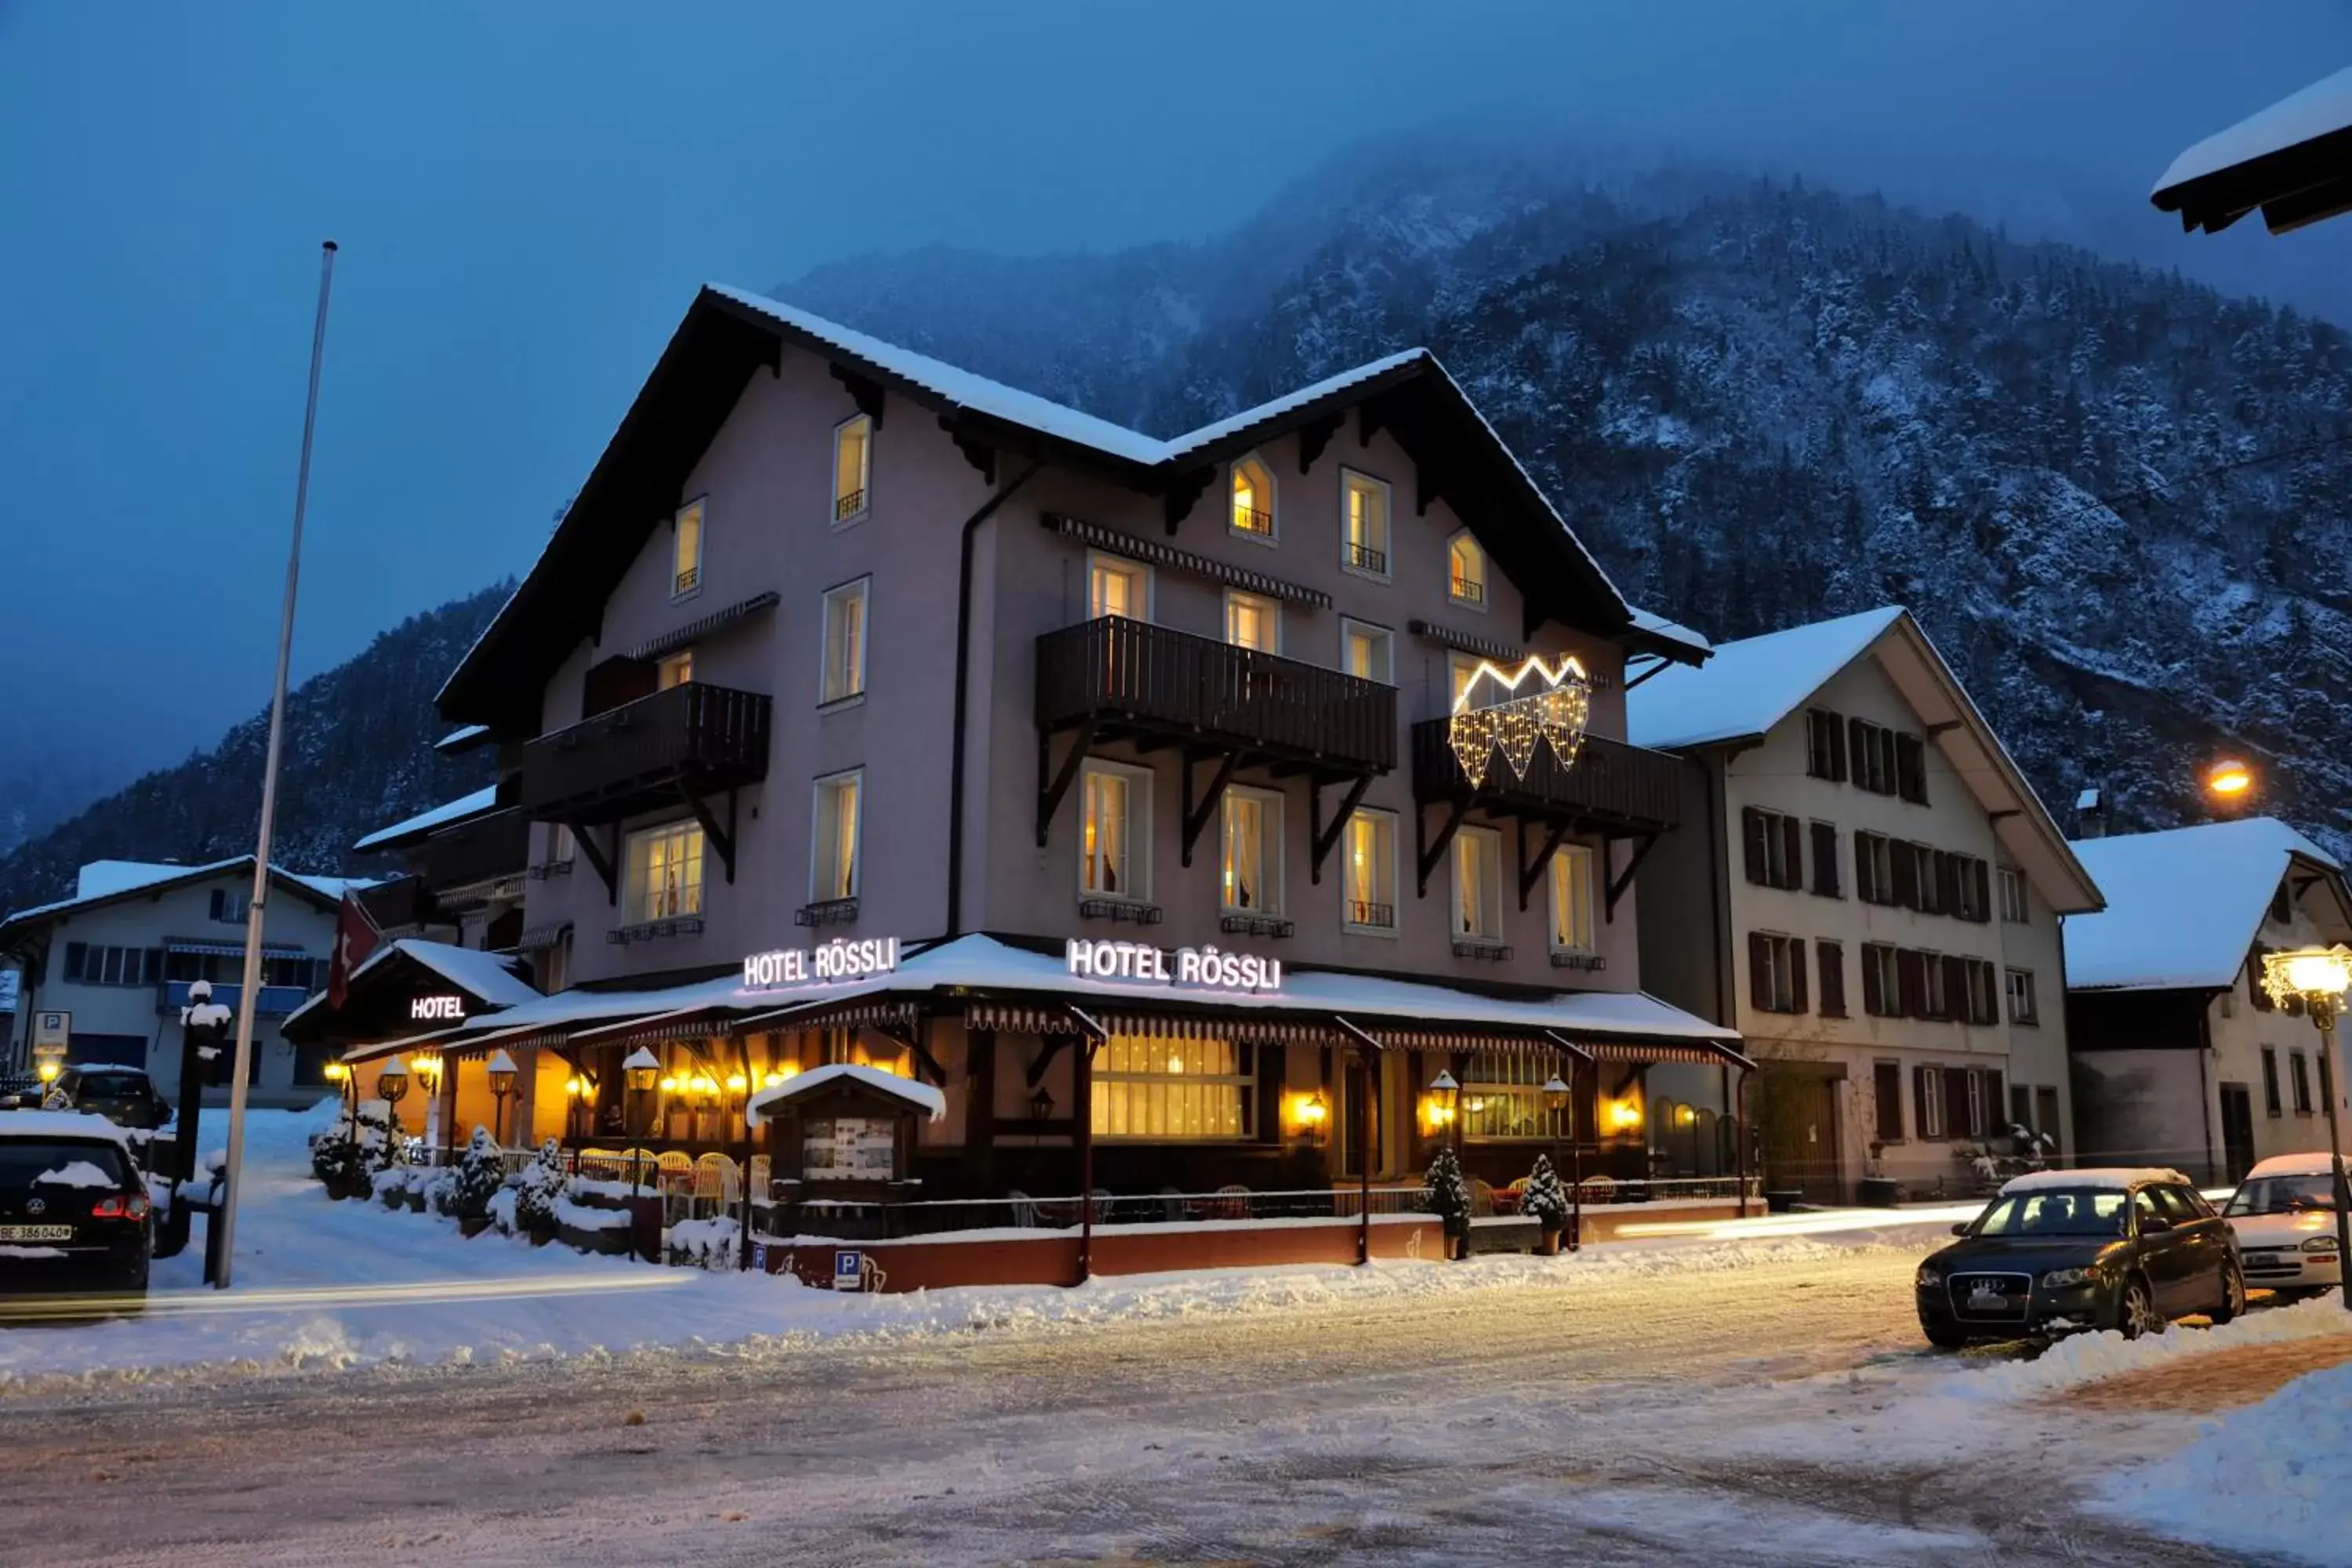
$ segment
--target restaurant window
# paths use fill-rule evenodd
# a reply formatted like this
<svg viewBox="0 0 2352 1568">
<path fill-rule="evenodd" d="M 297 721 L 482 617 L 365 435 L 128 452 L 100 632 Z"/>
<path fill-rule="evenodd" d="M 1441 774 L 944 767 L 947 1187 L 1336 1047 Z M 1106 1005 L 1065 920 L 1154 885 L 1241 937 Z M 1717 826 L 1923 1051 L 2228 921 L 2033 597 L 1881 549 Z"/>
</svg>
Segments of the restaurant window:
<svg viewBox="0 0 2352 1568">
<path fill-rule="evenodd" d="M 1344 529 L 1342 563 L 1349 570 L 1384 579 L 1390 575 L 1390 488 L 1382 481 L 1344 468 L 1341 472 Z"/>
<path fill-rule="evenodd" d="M 1466 529 L 1454 533 L 1448 542 L 1448 592 L 1450 600 L 1455 604 L 1483 607 L 1486 600 L 1487 572 L 1485 551 Z"/>
<path fill-rule="evenodd" d="M 1344 925 L 1352 930 L 1392 932 L 1396 926 L 1395 818 L 1392 813 L 1360 807 L 1350 816 L 1346 834 L 1346 857 L 1344 873 Z"/>
<path fill-rule="evenodd" d="M 692 681 L 694 678 L 694 655 L 690 647 L 665 657 L 657 663 L 657 689 L 666 689 Z"/>
<path fill-rule="evenodd" d="M 672 597 L 685 597 L 699 590 L 702 574 L 705 503 L 698 500 L 680 508 L 674 520 Z"/>
<path fill-rule="evenodd" d="M 1937 1140 L 1947 1137 L 1946 1119 L 1947 1102 L 1942 1070 L 1939 1067 L 1923 1066 L 1915 1069 L 1914 1121 L 1921 1139 Z"/>
<path fill-rule="evenodd" d="M 1225 639 L 1230 645 L 1269 654 L 1279 653 L 1280 613 L 1277 602 L 1263 595 L 1229 590 L 1224 598 Z"/>
<path fill-rule="evenodd" d="M 824 595 L 821 704 L 845 701 L 865 694 L 867 616 L 871 580 L 870 575 L 834 588 Z"/>
<path fill-rule="evenodd" d="M 1232 531 L 1255 539 L 1271 542 L 1276 536 L 1275 485 L 1271 472 L 1265 463 L 1254 457 L 1234 461 L 1231 468 Z"/>
<path fill-rule="evenodd" d="M 1555 851 L 1551 866 L 1550 945 L 1555 953 L 1591 953 L 1594 948 L 1593 889 L 1593 855 L 1589 846 L 1563 845 Z"/>
<path fill-rule="evenodd" d="M 628 836 L 626 910 L 631 922 L 643 922 L 698 915 L 702 911 L 704 836 L 701 826 L 689 820 L 641 830 Z"/>
<path fill-rule="evenodd" d="M 1543 1084 L 1561 1069 L 1550 1056 L 1536 1052 L 1474 1053 L 1467 1062 L 1459 1090 L 1462 1136 L 1465 1142 L 1560 1139 L 1567 1134 L 1567 1110 L 1554 1112 L 1547 1106 Z"/>
<path fill-rule="evenodd" d="M 1486 943 L 1500 942 L 1502 933 L 1501 834 L 1496 829 L 1465 827 L 1458 830 L 1453 850 L 1454 862 L 1452 930 L 1457 939 Z"/>
<path fill-rule="evenodd" d="M 1367 623 L 1343 618 L 1341 625 L 1343 669 L 1349 675 L 1393 686 L 1392 636 L 1389 630 Z"/>
<path fill-rule="evenodd" d="M 1092 1080 L 1091 1109 L 1095 1136 L 1105 1140 L 1241 1141 L 1254 1136 L 1255 1078 L 1252 1048 L 1225 1040 L 1112 1034 L 1098 1050 Z"/>
<path fill-rule="evenodd" d="M 862 414 L 835 426 L 834 450 L 834 520 L 837 525 L 861 520 L 869 510 L 872 419 Z"/>
<path fill-rule="evenodd" d="M 2261 1065 L 2266 1116 L 2277 1118 L 2283 1115 L 2280 1081 L 2276 1049 L 2266 1046 L 2261 1048 Z"/>
<path fill-rule="evenodd" d="M 2006 922 L 2022 924 L 2029 921 L 2024 879 L 2020 869 L 2003 867 L 1999 868 L 1997 876 L 2001 919 Z"/>
<path fill-rule="evenodd" d="M 1905 1138 L 1902 1105 L 1900 1064 L 1893 1061 L 1879 1061 L 1874 1064 L 1873 1074 L 1876 1139 L 1883 1142 L 1901 1142 Z"/>
<path fill-rule="evenodd" d="M 1081 891 L 1087 896 L 1141 901 L 1149 896 L 1148 852 L 1140 841 L 1143 826 L 1149 822 L 1150 775 L 1141 770 L 1104 763 L 1087 764 L 1083 793 Z"/>
<path fill-rule="evenodd" d="M 1097 552 L 1089 556 L 1088 618 L 1117 616 L 1149 622 L 1151 615 L 1151 580 L 1149 569 L 1139 563 Z"/>
<path fill-rule="evenodd" d="M 2303 1051 L 2292 1051 L 2289 1058 L 2294 1111 L 2298 1115 L 2307 1116 L 2315 1113 L 2309 1059 Z"/>
<path fill-rule="evenodd" d="M 2026 970 L 2010 969 L 2005 976 L 2009 1021 L 2013 1025 L 2038 1025 L 2038 1002 L 2033 973 Z"/>
<path fill-rule="evenodd" d="M 1278 914 L 1282 907 L 1283 797 L 1276 793 L 1229 787 L 1223 800 L 1223 841 L 1221 871 L 1221 905 L 1227 911 L 1265 914 Z"/>
<path fill-rule="evenodd" d="M 1843 783 L 1846 777 L 1846 739 L 1844 723 L 1839 714 L 1821 710 L 1807 710 L 1808 775 L 1836 783 Z"/>
<path fill-rule="evenodd" d="M 814 855 L 810 894 L 812 901 L 824 902 L 857 897 L 861 880 L 862 769 L 819 779 L 814 784 Z"/>
</svg>

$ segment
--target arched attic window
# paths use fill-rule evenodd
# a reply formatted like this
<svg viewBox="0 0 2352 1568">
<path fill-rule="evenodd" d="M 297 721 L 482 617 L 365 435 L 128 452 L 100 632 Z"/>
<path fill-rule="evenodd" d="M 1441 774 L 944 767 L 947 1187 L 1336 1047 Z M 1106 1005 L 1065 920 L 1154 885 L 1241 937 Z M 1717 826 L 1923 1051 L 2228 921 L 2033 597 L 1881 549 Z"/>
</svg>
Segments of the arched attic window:
<svg viewBox="0 0 2352 1568">
<path fill-rule="evenodd" d="M 1448 542 L 1449 596 L 1454 603 L 1483 606 L 1486 601 L 1487 564 L 1485 552 L 1466 529 L 1454 533 Z"/>
</svg>

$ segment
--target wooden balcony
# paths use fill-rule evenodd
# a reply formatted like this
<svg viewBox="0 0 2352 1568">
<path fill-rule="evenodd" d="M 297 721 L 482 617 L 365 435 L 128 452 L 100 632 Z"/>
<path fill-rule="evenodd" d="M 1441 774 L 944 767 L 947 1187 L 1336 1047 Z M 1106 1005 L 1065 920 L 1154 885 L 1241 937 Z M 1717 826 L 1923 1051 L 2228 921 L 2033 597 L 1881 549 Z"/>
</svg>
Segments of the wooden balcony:
<svg viewBox="0 0 2352 1568">
<path fill-rule="evenodd" d="M 1394 769 L 1398 744 L 1395 689 L 1328 668 L 1135 620 L 1112 616 L 1044 635 L 1037 643 L 1037 721 L 1042 734 L 1086 727 L 1097 740 L 1132 738 L 1146 747 L 1170 742 L 1261 761 L 1280 770 L 1326 777 L 1368 776 Z"/>
<path fill-rule="evenodd" d="M 434 890 L 465 887 L 505 878 L 522 878 L 528 865 L 530 816 L 520 809 L 509 808 L 467 821 L 431 836 L 409 852 L 410 867 Z"/>
<path fill-rule="evenodd" d="M 1672 755 L 1598 736 L 1585 736 L 1571 767 L 1562 768 L 1548 745 L 1538 745 L 1524 777 L 1516 774 L 1498 756 L 1475 793 L 1449 743 L 1447 720 L 1433 720 L 1412 726 L 1412 740 L 1415 800 L 1477 805 L 1492 813 L 1547 822 L 1568 822 L 1614 837 L 1651 835 L 1669 831 L 1680 823 L 1680 761 Z"/>
<path fill-rule="evenodd" d="M 702 798 L 765 778 L 770 745 L 772 704 L 770 697 L 690 680 L 632 701 L 528 742 L 522 750 L 520 806 L 530 820 L 563 822 L 576 826 L 612 822 L 660 803 Z"/>
</svg>

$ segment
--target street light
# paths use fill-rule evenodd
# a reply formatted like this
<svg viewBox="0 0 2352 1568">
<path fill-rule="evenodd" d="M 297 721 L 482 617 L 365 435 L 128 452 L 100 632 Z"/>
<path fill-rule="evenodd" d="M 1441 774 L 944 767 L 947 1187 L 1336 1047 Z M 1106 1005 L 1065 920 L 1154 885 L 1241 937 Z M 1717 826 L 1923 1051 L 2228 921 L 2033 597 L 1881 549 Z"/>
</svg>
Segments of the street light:
<svg viewBox="0 0 2352 1568">
<path fill-rule="evenodd" d="M 2322 1085 L 2326 1100 L 2338 1259 L 2352 1258 L 2352 1184 L 2347 1184 L 2339 1118 L 2339 1079 L 2336 1059 L 2336 1019 L 2337 1005 L 2352 984 L 2352 950 L 2339 943 L 2332 947 L 2293 950 L 2263 955 L 2263 987 L 2274 1003 L 2301 1000 L 2319 1032 Z M 2352 1310 L 2352 1268 L 2347 1268 L 2347 1284 L 2339 1289 L 2339 1299 Z"/>
<path fill-rule="evenodd" d="M 409 1089 L 408 1068 L 396 1055 L 387 1058 L 379 1072 L 376 1083 L 378 1095 L 387 1102 L 393 1131 L 398 1132 L 401 1127 L 397 1106 Z"/>
<path fill-rule="evenodd" d="M 503 1106 L 508 1097 L 515 1092 L 519 1070 L 516 1063 L 504 1049 L 500 1047 L 489 1060 L 486 1068 L 489 1088 L 494 1097 L 493 1142 L 503 1143 Z"/>
<path fill-rule="evenodd" d="M 659 1058 L 646 1047 L 640 1046 L 625 1058 L 623 1064 L 625 1084 L 635 1113 L 633 1120 L 636 1135 L 645 1136 L 648 1124 L 646 1100 L 656 1088 L 661 1070 Z"/>
<path fill-rule="evenodd" d="M 1450 1131 L 1458 1125 L 1457 1110 L 1460 1095 L 1460 1086 L 1449 1070 L 1441 1069 L 1428 1086 L 1432 1110 L 1432 1120 L 1441 1131 Z"/>
<path fill-rule="evenodd" d="M 1557 1161 L 1560 1119 L 1564 1112 L 1570 1114 L 1569 1139 L 1571 1170 L 1571 1209 L 1568 1241 L 1569 1250 L 1573 1253 L 1580 1248 L 1580 1146 L 1576 1140 L 1570 1108 L 1571 1096 L 1570 1086 L 1555 1070 L 1542 1087 L 1544 1102 L 1552 1115 L 1555 1165 Z"/>
</svg>

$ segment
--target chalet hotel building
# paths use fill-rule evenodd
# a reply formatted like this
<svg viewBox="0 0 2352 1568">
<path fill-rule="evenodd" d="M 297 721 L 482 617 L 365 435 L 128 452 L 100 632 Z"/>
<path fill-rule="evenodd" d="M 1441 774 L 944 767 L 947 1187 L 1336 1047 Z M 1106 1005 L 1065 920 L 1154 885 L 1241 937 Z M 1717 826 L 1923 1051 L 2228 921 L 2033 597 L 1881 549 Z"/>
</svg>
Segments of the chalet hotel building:
<svg viewBox="0 0 2352 1568">
<path fill-rule="evenodd" d="M 1094 1184 L 1110 1194 L 1288 1190 L 1417 1174 L 1442 1139 L 1497 1186 L 1571 1136 L 1591 1169 L 1621 1176 L 1727 1174 L 1744 1060 L 1734 1032 L 1643 994 L 1634 914 L 1637 868 L 1681 810 L 1675 760 L 1624 742 L 1628 672 L 1706 659 L 1704 639 L 1630 606 L 1438 362 L 1418 350 L 1370 363 L 1170 441 L 1142 436 L 745 292 L 702 289 L 536 564 L 439 696 L 457 744 L 496 748 L 496 786 L 372 837 L 419 874 L 370 896 L 394 942 L 361 967 L 341 1008 L 314 998 L 297 1031 L 341 1047 L 363 1087 L 384 1062 L 432 1052 L 438 1130 L 492 1119 L 484 1073 L 500 1056 L 517 1070 L 505 1138 L 723 1151 L 743 1141 L 745 1099 L 836 1062 L 921 1088 L 899 1174 L 931 1198 L 1076 1191 L 1076 1151 L 1090 1143 Z M 1531 745 L 1457 750 L 1455 719 L 1551 690 L 1581 718 Z M 451 954 L 459 946 L 507 953 L 530 995 Z"/>
</svg>

